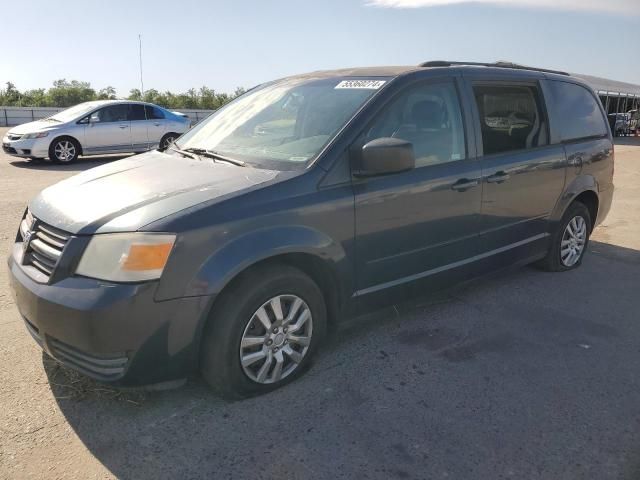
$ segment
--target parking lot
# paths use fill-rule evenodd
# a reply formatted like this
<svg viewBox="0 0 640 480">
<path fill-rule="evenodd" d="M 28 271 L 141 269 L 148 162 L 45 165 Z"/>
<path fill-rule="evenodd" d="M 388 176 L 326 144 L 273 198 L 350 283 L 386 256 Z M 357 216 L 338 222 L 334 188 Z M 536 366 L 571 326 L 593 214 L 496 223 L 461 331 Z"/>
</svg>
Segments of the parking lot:
<svg viewBox="0 0 640 480">
<path fill-rule="evenodd" d="M 46 359 L 26 330 L 10 295 L 6 268 L 0 268 L 0 478 L 217 478 L 522 479 L 639 479 L 640 466 L 640 138 L 618 138 L 614 204 L 607 220 L 595 232 L 582 268 L 562 274 L 545 273 L 530 267 L 514 269 L 348 321 L 323 350 L 308 373 L 303 378 L 269 395 L 231 403 L 213 395 L 196 375 L 181 389 L 160 392 L 118 391 L 90 381 Z M 75 173 L 120 157 L 88 158 L 67 166 L 24 162 L 0 153 L 0 251 L 8 252 L 27 201 L 41 189 Z"/>
</svg>

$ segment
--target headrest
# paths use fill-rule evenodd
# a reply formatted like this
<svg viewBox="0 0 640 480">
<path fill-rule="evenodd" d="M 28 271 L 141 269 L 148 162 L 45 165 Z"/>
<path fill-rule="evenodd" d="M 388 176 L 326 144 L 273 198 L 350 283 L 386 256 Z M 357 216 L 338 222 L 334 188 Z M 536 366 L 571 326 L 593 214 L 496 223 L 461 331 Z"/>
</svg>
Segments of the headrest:
<svg viewBox="0 0 640 480">
<path fill-rule="evenodd" d="M 444 116 L 443 108 L 438 102 L 430 100 L 423 100 L 414 105 L 411 112 L 413 122 L 418 128 L 437 129 L 441 129 Z"/>
</svg>

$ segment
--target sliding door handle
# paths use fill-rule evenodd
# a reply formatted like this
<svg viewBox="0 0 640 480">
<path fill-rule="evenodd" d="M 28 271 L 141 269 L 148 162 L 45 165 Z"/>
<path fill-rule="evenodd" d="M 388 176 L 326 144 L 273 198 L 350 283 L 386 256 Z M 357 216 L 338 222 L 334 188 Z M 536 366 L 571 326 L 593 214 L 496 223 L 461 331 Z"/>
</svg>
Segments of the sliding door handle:
<svg viewBox="0 0 640 480">
<path fill-rule="evenodd" d="M 496 173 L 487 177 L 486 180 L 489 183 L 502 183 L 506 181 L 510 178 L 509 174 L 503 171 L 500 171 Z"/>
<path fill-rule="evenodd" d="M 478 180 L 461 179 L 454 183 L 450 188 L 456 191 L 463 192 L 471 188 L 473 188 L 479 185 L 479 184 Z"/>
</svg>

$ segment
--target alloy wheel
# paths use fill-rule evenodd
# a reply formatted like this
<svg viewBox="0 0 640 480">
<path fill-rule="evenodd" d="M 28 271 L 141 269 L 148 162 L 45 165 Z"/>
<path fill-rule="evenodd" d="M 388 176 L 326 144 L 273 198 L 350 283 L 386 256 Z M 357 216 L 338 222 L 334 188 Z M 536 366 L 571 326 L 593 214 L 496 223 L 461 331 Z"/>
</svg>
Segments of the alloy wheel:
<svg viewBox="0 0 640 480">
<path fill-rule="evenodd" d="M 54 148 L 54 153 L 57 160 L 61 162 L 66 162 L 70 161 L 75 158 L 76 152 L 76 148 L 73 142 L 66 140 L 62 140 L 57 143 Z"/>
<path fill-rule="evenodd" d="M 175 137 L 170 136 L 165 138 L 161 146 L 162 150 L 164 150 L 168 149 L 171 144 L 175 141 L 176 137 Z"/>
<path fill-rule="evenodd" d="M 311 342 L 313 323 L 311 312 L 306 302 L 296 295 L 287 294 L 276 296 L 267 301 L 253 314 L 245 328 L 240 342 L 240 360 L 242 368 L 246 376 L 253 381 L 262 384 L 266 384 L 278 382 L 291 374 L 298 368 L 307 352 Z"/>
<path fill-rule="evenodd" d="M 574 216 L 568 223 L 563 234 L 560 250 L 560 256 L 562 264 L 566 267 L 573 267 L 580 259 L 586 244 L 587 236 L 587 225 L 585 219 L 581 216 Z"/>
</svg>

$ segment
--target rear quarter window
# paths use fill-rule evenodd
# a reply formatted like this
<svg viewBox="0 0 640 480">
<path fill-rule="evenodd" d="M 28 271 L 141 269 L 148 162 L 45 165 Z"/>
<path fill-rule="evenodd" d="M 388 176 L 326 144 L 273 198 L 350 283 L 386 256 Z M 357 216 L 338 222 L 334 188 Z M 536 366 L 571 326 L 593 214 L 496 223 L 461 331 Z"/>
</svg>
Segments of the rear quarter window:
<svg viewBox="0 0 640 480">
<path fill-rule="evenodd" d="M 164 119 L 165 117 L 164 112 L 158 108 L 153 106 L 147 105 L 145 106 L 147 118 L 150 119 Z"/>
<path fill-rule="evenodd" d="M 605 136 L 608 132 L 608 125 L 603 115 L 598 102 L 593 94 L 585 87 L 575 84 L 559 81 L 548 81 L 556 118 L 556 126 L 559 130 L 561 141 L 570 141 L 584 138 Z"/>
</svg>

